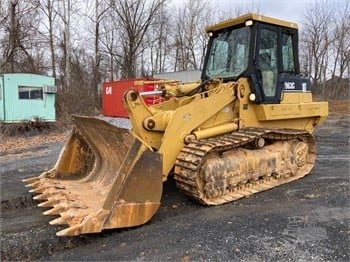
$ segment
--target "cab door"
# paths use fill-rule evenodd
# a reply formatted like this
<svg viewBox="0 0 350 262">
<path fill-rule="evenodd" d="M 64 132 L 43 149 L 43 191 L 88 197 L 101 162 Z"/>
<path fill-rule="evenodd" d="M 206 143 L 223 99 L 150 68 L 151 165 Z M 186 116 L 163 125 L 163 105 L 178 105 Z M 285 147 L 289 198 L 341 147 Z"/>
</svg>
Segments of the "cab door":
<svg viewBox="0 0 350 262">
<path fill-rule="evenodd" d="M 259 24 L 258 36 L 257 37 L 256 55 L 255 59 L 256 63 L 256 74 L 258 82 L 259 82 L 261 98 L 262 98 L 262 103 L 279 103 L 281 95 L 281 89 L 279 84 L 279 66 L 278 31 L 277 27 L 264 24 Z"/>
</svg>

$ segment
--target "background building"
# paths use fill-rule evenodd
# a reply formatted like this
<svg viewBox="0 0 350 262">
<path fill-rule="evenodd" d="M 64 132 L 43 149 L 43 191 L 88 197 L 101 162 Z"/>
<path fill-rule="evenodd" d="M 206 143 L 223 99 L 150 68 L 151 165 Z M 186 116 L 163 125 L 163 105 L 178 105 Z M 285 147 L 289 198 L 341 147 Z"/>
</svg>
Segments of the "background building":
<svg viewBox="0 0 350 262">
<path fill-rule="evenodd" d="M 197 81 L 201 79 L 201 71 L 199 70 L 191 70 L 187 71 L 179 71 L 175 72 L 161 73 L 153 75 L 153 77 L 157 79 L 176 80 L 184 82 L 188 82 Z"/>
<path fill-rule="evenodd" d="M 0 122 L 8 123 L 34 120 L 47 121 L 56 121 L 55 104 L 55 100 L 57 89 L 55 86 L 55 79 L 51 77 L 33 74 L 23 73 L 12 73 L 8 74 L 0 74 Z"/>
</svg>

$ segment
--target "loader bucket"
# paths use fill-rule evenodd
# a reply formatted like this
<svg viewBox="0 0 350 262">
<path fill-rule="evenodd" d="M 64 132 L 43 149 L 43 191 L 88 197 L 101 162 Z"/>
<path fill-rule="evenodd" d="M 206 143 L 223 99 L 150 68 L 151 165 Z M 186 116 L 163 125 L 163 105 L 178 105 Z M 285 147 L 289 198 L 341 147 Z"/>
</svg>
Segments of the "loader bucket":
<svg viewBox="0 0 350 262">
<path fill-rule="evenodd" d="M 33 199 L 46 201 L 38 205 L 42 207 L 52 207 L 43 215 L 54 215 L 59 217 L 49 222 L 53 225 L 62 225 L 67 224 L 68 228 L 62 230 L 57 233 L 58 236 L 75 236 L 81 234 L 99 232 L 104 229 L 131 227 L 141 225 L 150 220 L 159 207 L 162 191 L 162 163 L 160 155 L 146 147 L 142 142 L 131 134 L 129 130 L 116 127 L 100 119 L 74 116 L 75 127 L 61 152 L 58 160 L 53 168 L 37 177 L 25 179 L 26 186 L 34 188 L 29 192 L 38 193 Z"/>
</svg>

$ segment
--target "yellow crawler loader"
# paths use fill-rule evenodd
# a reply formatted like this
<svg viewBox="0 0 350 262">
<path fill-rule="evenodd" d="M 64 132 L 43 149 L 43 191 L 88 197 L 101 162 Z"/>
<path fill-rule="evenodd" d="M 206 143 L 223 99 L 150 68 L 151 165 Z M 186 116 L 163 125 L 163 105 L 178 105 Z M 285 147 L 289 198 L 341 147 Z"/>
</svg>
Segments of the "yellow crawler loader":
<svg viewBox="0 0 350 262">
<path fill-rule="evenodd" d="M 49 223 L 55 225 L 68 225 L 68 227 L 58 232 L 57 236 L 74 236 L 87 233 L 99 232 L 105 229 L 139 226 L 150 220 L 159 208 L 162 194 L 162 184 L 172 174 L 178 188 L 193 199 L 205 205 L 219 205 L 245 197 L 298 179 L 310 173 L 316 159 L 316 147 L 312 133 L 316 126 L 324 122 L 328 114 L 328 104 L 324 102 L 313 102 L 309 79 L 301 74 L 298 58 L 298 31 L 297 24 L 250 13 L 234 19 L 228 20 L 206 28 L 209 38 L 207 52 L 200 82 L 184 83 L 173 81 L 157 81 L 158 92 L 169 99 L 163 103 L 149 107 L 145 105 L 141 94 L 133 90 L 127 92 L 123 98 L 132 126 L 131 130 L 119 128 L 97 118 L 74 116 L 76 126 L 61 152 L 58 160 L 53 168 L 37 177 L 25 179 L 26 186 L 34 188 L 29 191 L 37 194 L 34 199 L 42 200 L 41 207 L 51 207 L 43 214 L 59 216 Z"/>
</svg>

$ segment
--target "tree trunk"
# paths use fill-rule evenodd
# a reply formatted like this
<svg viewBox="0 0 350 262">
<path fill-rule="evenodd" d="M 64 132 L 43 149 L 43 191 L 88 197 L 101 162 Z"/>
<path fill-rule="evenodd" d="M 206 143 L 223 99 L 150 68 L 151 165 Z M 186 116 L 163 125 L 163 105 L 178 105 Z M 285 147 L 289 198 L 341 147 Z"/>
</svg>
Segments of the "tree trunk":
<svg viewBox="0 0 350 262">
<path fill-rule="evenodd" d="M 63 0 L 64 7 L 65 33 L 65 69 L 66 85 L 69 89 L 70 88 L 71 76 L 70 77 L 71 72 L 70 67 L 70 0 L 66 0 Z M 66 2 L 66 1 L 67 1 L 67 5 Z"/>
<path fill-rule="evenodd" d="M 9 45 L 10 43 L 9 52 L 8 59 L 7 59 L 10 65 L 10 70 L 11 72 L 15 72 L 15 58 L 17 46 L 18 39 L 18 30 L 16 14 L 16 7 L 18 3 L 18 1 L 9 1 L 10 9 L 10 26 Z"/>
<path fill-rule="evenodd" d="M 49 41 L 51 56 L 51 64 L 53 77 L 56 78 L 56 72 L 55 55 L 54 48 L 53 31 L 53 16 L 52 11 L 53 13 L 53 7 L 52 9 L 53 2 L 50 1 L 52 0 L 48 0 L 48 11 L 49 29 Z"/>
</svg>

